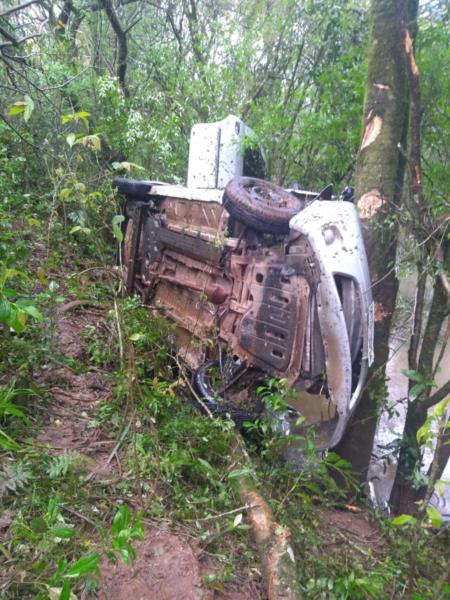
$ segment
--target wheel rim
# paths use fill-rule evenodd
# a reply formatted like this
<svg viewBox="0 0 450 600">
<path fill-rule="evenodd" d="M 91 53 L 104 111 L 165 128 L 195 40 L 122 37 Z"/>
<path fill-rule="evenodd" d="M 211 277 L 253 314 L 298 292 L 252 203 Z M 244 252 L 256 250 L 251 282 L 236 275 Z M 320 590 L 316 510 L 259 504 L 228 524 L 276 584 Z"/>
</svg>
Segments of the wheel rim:
<svg viewBox="0 0 450 600">
<path fill-rule="evenodd" d="M 293 197 L 292 202 L 291 201 L 287 194 L 281 195 L 278 190 L 267 184 L 263 186 L 259 185 L 250 184 L 245 186 L 245 190 L 250 197 L 251 201 L 263 204 L 269 207 L 274 207 L 282 209 L 292 209 L 296 201 Z"/>
</svg>

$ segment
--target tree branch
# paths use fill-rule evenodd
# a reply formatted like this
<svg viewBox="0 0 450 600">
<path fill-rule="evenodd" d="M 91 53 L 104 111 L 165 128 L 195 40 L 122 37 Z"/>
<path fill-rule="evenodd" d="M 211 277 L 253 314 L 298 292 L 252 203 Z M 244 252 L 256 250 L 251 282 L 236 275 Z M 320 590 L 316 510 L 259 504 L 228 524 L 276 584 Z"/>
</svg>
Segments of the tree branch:
<svg viewBox="0 0 450 600">
<path fill-rule="evenodd" d="M 26 144 L 38 152 L 42 152 L 42 149 L 27 140 L 7 119 L 0 113 L 0 118 L 17 136 Z"/>
<path fill-rule="evenodd" d="M 42 33 L 37 33 L 35 34 L 31 34 L 22 38 L 18 40 L 14 39 L 14 41 L 10 41 L 6 42 L 0 44 L 0 50 L 1 50 L 6 47 L 17 46 L 21 44 L 30 39 L 40 37 L 44 34 Z"/>
<path fill-rule="evenodd" d="M 16 45 L 17 43 L 17 39 L 5 29 L 1 26 L 0 27 L 0 34 L 8 40 L 12 45 Z"/>
<path fill-rule="evenodd" d="M 109 21 L 117 39 L 118 45 L 118 59 L 117 74 L 123 93 L 127 98 L 129 94 L 126 82 L 127 58 L 128 51 L 126 31 L 124 31 L 111 1 L 112 0 L 100 0 L 101 4 L 105 10 Z"/>
<path fill-rule="evenodd" d="M 36 3 L 40 3 L 41 0 L 28 0 L 20 5 L 11 7 L 0 13 L 0 18 L 8 16 L 8 15 L 21 10 L 31 5 Z"/>
<path fill-rule="evenodd" d="M 429 397 L 422 400 L 417 400 L 421 405 L 428 410 L 430 408 L 434 406 L 446 398 L 450 393 L 450 380 L 448 380 L 439 390 Z"/>
<path fill-rule="evenodd" d="M 424 306 L 424 302 L 426 287 L 426 283 L 427 277 L 420 259 L 417 266 L 418 270 L 418 278 L 414 309 L 413 315 L 412 334 L 410 339 L 410 343 L 408 351 L 408 361 L 409 369 L 413 370 L 417 370 L 417 365 L 418 351 L 422 326 Z M 413 384 L 411 379 L 409 382 L 409 388 Z"/>
<path fill-rule="evenodd" d="M 444 321 L 448 314 L 447 296 L 444 290 L 440 279 L 436 277 L 434 286 L 433 295 L 427 321 L 423 335 L 422 344 L 417 365 L 417 371 L 428 376 L 432 374 L 433 370 L 433 364 L 434 352 Z"/>
</svg>

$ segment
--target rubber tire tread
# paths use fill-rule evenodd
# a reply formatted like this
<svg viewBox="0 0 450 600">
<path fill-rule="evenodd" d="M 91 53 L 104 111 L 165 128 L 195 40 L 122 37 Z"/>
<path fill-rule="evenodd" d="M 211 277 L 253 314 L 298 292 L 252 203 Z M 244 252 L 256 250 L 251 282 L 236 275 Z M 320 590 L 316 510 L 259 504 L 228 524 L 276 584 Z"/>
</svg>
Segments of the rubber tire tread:
<svg viewBox="0 0 450 600">
<path fill-rule="evenodd" d="M 204 363 L 195 371 L 193 381 L 195 391 L 214 416 L 224 416 L 229 414 L 231 418 L 237 425 L 241 425 L 245 422 L 254 421 L 261 415 L 256 412 L 252 412 L 237 408 L 230 404 L 217 402 L 214 396 L 214 392 L 212 388 L 209 384 L 207 373 L 209 369 L 218 367 L 220 363 L 216 360 L 209 360 Z M 195 405 L 204 415 L 205 411 L 199 402 L 194 402 Z"/>
<path fill-rule="evenodd" d="M 225 208 L 231 216 L 251 228 L 264 233 L 279 234 L 285 234 L 289 233 L 289 221 L 294 216 L 302 209 L 302 202 L 292 194 L 286 191 L 282 188 L 266 181 L 254 178 L 246 177 L 239 177 L 231 180 L 227 185 L 224 191 L 223 204 Z M 261 203 L 255 203 L 246 190 L 244 186 L 251 186 L 266 187 L 270 189 L 286 199 L 290 206 L 285 208 L 281 208 L 276 206 L 268 206 Z"/>
<path fill-rule="evenodd" d="M 143 200 L 150 200 L 149 194 L 152 186 L 151 183 L 145 181 L 123 178 L 115 178 L 112 182 L 112 187 L 117 189 L 121 193 L 131 198 Z"/>
</svg>

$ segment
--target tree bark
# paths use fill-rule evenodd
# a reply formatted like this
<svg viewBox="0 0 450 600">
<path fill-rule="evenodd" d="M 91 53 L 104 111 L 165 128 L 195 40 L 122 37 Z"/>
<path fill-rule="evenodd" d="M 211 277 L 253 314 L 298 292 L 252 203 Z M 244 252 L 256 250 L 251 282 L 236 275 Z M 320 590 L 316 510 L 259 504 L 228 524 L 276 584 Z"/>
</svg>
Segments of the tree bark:
<svg viewBox="0 0 450 600">
<path fill-rule="evenodd" d="M 302 600 L 303 596 L 298 585 L 297 569 L 289 542 L 290 538 L 290 533 L 287 527 L 276 522 L 270 507 L 258 490 L 253 475 L 242 475 L 238 480 L 238 490 L 242 503 L 247 506 L 247 518 L 259 552 L 268 600 Z M 251 464 L 243 443 L 239 438 L 237 433 L 236 442 L 229 452 L 235 465 L 248 468 Z"/>
<path fill-rule="evenodd" d="M 378 417 L 378 406 L 385 398 L 384 372 L 389 353 L 389 336 L 392 314 L 394 310 L 398 286 L 394 268 L 395 263 L 398 227 L 395 217 L 395 212 L 400 203 L 405 166 L 402 150 L 407 136 L 409 106 L 404 53 L 399 32 L 399 17 L 396 0 L 372 0 L 368 60 L 368 71 L 364 112 L 364 128 L 355 171 L 355 179 L 357 203 L 363 224 L 374 298 L 375 328 L 375 359 L 369 374 L 368 383 L 343 439 L 336 449 L 339 454 L 350 462 L 361 483 L 365 482 L 371 456 Z M 415 16 L 417 9 L 417 0 L 409 3 L 410 14 Z"/>
<path fill-rule="evenodd" d="M 112 28 L 117 38 L 118 50 L 118 56 L 117 75 L 122 90 L 125 96 L 129 97 L 129 91 L 126 82 L 127 58 L 128 54 L 127 35 L 120 22 L 111 0 L 100 0 L 102 5 L 104 8 Z"/>
</svg>

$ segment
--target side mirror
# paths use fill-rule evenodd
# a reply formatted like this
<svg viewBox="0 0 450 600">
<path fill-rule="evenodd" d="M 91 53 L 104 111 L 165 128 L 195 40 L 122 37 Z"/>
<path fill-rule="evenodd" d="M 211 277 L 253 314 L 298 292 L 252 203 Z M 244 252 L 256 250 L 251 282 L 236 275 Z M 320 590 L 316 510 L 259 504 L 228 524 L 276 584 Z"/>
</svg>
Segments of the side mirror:
<svg viewBox="0 0 450 600">
<path fill-rule="evenodd" d="M 333 186 L 333 184 L 329 184 L 319 193 L 318 198 L 318 199 L 325 200 L 332 200 Z"/>
<path fill-rule="evenodd" d="M 354 202 L 355 199 L 354 194 L 354 188 L 350 186 L 346 186 L 340 195 L 339 199 L 343 201 Z"/>
</svg>

